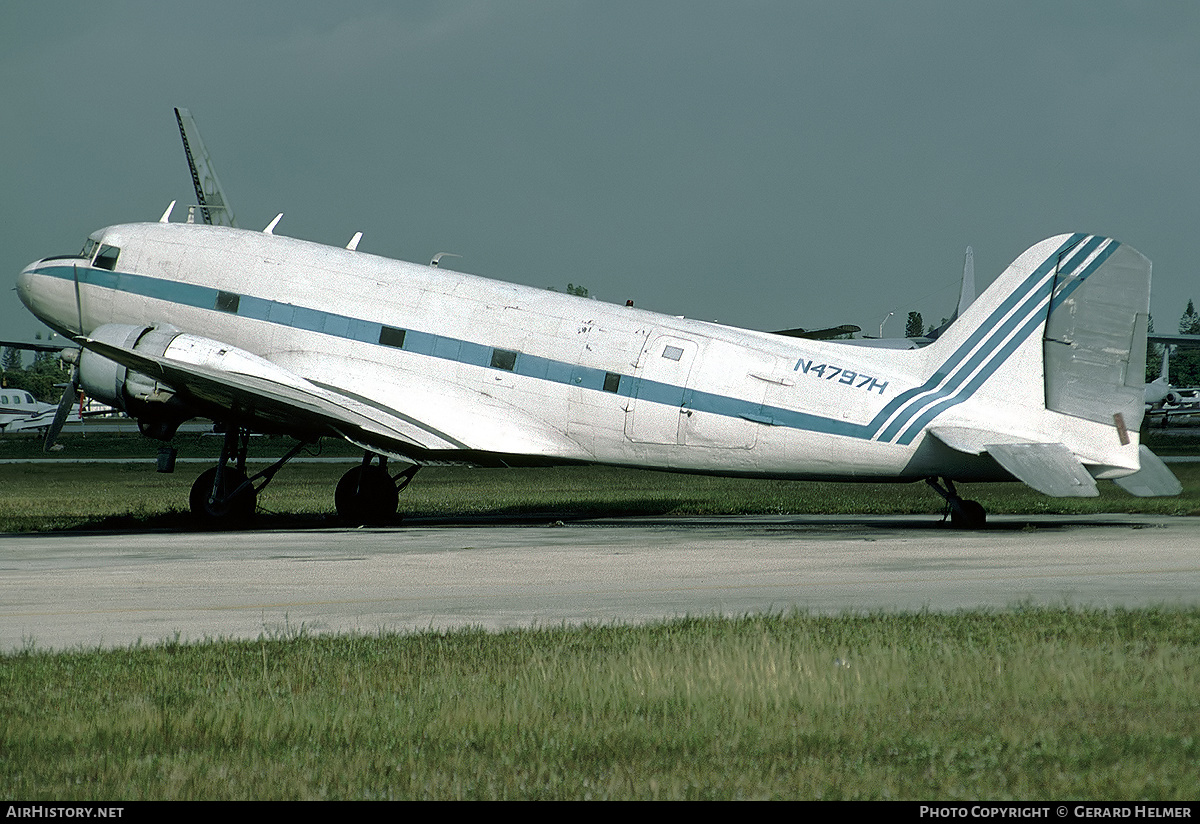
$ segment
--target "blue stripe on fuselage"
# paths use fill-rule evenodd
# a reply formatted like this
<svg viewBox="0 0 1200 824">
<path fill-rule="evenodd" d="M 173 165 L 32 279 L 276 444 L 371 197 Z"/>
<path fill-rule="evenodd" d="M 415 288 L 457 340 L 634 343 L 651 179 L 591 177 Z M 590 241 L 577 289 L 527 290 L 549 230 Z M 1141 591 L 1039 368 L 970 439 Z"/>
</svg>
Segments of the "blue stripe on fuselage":
<svg viewBox="0 0 1200 824">
<path fill-rule="evenodd" d="M 1076 233 L 1038 267 L 946 359 L 922 385 L 896 395 L 869 423 L 861 424 L 687 388 L 687 405 L 694 410 L 729 417 L 738 417 L 806 431 L 907 444 L 942 411 L 968 399 L 1046 316 L 1041 312 L 1051 288 L 1047 279 L 1061 258 L 1088 236 Z M 379 346 L 384 324 L 248 295 L 239 295 L 237 316 Z M 76 270 L 81 283 L 216 312 L 219 289 L 135 274 L 85 267 L 47 266 L 36 273 L 72 281 Z M 406 328 L 401 351 L 491 369 L 492 346 Z M 512 373 L 536 379 L 603 392 L 607 371 L 519 352 Z M 622 374 L 616 395 L 677 407 L 684 401 L 684 387 Z M 1066 283 L 1053 299 L 1056 307 L 1114 251 L 1118 244 L 1114 241 L 1073 281 Z M 1060 270 L 1060 278 L 1082 264 L 1105 239 L 1094 236 L 1077 250 Z"/>
</svg>

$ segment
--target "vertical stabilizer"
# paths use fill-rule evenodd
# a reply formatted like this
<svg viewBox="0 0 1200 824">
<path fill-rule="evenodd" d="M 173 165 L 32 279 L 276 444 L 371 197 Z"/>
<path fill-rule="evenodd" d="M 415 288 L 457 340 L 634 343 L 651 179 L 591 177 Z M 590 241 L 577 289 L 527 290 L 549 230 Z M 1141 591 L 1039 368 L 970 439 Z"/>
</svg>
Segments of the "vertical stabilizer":
<svg viewBox="0 0 1200 824">
<path fill-rule="evenodd" d="M 972 247 L 968 246 L 965 251 L 963 272 L 958 302 L 950 318 L 940 326 L 930 332 L 928 338 L 937 340 L 958 318 L 962 316 L 975 300 L 976 294 L 973 251 Z"/>
<path fill-rule="evenodd" d="M 233 210 L 220 184 L 210 157 L 204 145 L 194 120 L 187 109 L 174 108 L 175 113 L 200 210 L 205 223 L 215 225 L 236 226 Z"/>
<path fill-rule="evenodd" d="M 924 404 L 923 410 L 901 434 L 901 443 L 928 422 L 935 438 L 961 452 L 989 455 L 1015 478 L 1054 496 L 1097 494 L 1092 477 L 1129 477 L 1128 487 L 1137 495 L 1178 495 L 1179 487 L 1169 470 L 1136 440 L 1144 409 L 1144 379 L 1151 262 L 1134 249 L 1100 236 L 1077 234 L 1057 236 L 1037 244 L 1017 259 L 941 338 L 924 350 L 932 376 L 908 405 Z M 967 413 L 940 416 L 970 399 L 978 401 Z"/>
<path fill-rule="evenodd" d="M 976 296 L 973 249 L 969 245 L 965 250 L 963 275 L 961 283 L 959 300 L 954 315 L 954 319 L 962 315 L 974 301 Z"/>
</svg>

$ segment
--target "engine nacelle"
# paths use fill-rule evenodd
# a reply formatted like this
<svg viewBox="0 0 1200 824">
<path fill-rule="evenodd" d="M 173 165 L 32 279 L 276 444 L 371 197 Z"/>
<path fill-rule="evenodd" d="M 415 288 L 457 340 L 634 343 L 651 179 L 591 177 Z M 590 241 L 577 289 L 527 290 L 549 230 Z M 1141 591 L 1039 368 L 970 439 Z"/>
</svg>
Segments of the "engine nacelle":
<svg viewBox="0 0 1200 824">
<path fill-rule="evenodd" d="M 127 368 L 90 350 L 85 349 L 78 354 L 79 384 L 87 395 L 127 412 L 125 386 L 128 375 Z M 150 327 L 119 324 L 106 324 L 94 330 L 90 337 L 98 341 L 123 348 L 135 348 L 138 340 Z"/>
<path fill-rule="evenodd" d="M 108 404 L 137 419 L 144 434 L 163 439 L 171 438 L 179 424 L 195 415 L 176 399 L 173 388 L 106 358 L 85 348 L 78 356 L 79 384 L 89 396 Z M 181 333 L 170 326 L 137 326 L 121 324 L 106 324 L 93 331 L 90 338 L 104 343 L 160 357 L 172 340 Z"/>
<path fill-rule="evenodd" d="M 184 366 L 198 366 L 209 372 L 214 371 L 245 375 L 309 391 L 314 389 L 307 381 L 275 364 L 249 352 L 211 339 L 184 333 L 170 325 L 142 326 L 107 324 L 93 331 L 91 339 L 156 358 L 165 358 Z M 143 434 L 165 440 L 171 438 L 179 424 L 198 415 L 210 416 L 222 410 L 194 409 L 179 398 L 174 387 L 157 379 L 127 368 L 86 348 L 78 357 L 80 385 L 88 395 L 115 407 L 137 419 Z"/>
</svg>

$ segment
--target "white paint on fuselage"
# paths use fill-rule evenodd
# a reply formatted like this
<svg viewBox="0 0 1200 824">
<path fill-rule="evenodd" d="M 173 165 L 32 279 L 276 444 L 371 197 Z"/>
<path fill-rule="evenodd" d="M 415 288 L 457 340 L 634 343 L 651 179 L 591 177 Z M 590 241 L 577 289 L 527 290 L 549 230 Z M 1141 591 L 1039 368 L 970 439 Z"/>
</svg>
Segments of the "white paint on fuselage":
<svg viewBox="0 0 1200 824">
<path fill-rule="evenodd" d="M 122 250 L 115 271 L 162 281 L 164 297 L 95 282 L 79 285 L 79 308 L 72 279 L 39 274 L 40 268 L 65 261 L 39 261 L 20 275 L 19 292 L 32 311 L 60 332 L 74 331 L 80 308 L 84 333 L 106 323 L 163 323 L 252 352 L 310 381 L 362 397 L 426 423 L 470 450 L 713 473 L 787 477 L 915 479 L 944 471 L 921 456 L 931 453 L 924 430 L 905 443 L 869 435 L 846 436 L 838 427 L 865 427 L 896 397 L 926 380 L 945 353 L 963 341 L 951 332 L 921 351 L 882 350 L 791 338 L 679 318 L 260 232 L 191 224 L 152 223 L 111 226 L 92 237 Z M 938 417 L 938 424 L 968 421 L 1045 440 L 1046 430 L 1100 439 L 1097 425 L 1044 410 L 1038 390 L 1026 399 L 978 391 Z M 270 308 L 265 320 L 171 299 L 172 292 L 188 285 L 240 295 L 243 308 L 255 301 Z M 342 326 L 382 324 L 415 335 L 436 336 L 436 348 L 427 354 L 353 338 Z M 554 377 L 497 369 L 456 354 L 456 348 L 483 347 L 517 352 L 528 362 L 549 363 Z M 1024 345 L 996 369 L 1002 386 L 1040 374 L 1040 356 Z M 573 376 L 574 367 L 622 376 L 620 392 L 605 391 Z M 1135 437 L 1133 458 L 1097 443 L 1092 463 L 1137 469 Z M 957 479 L 1008 477 L 986 459 L 958 466 Z M 323 332 L 304 327 L 305 318 L 325 317 Z M 829 365 L 819 376 L 803 370 L 801 364 Z M 821 422 L 816 428 L 795 425 L 796 415 Z M 983 296 L 968 313 L 989 311 Z"/>
</svg>

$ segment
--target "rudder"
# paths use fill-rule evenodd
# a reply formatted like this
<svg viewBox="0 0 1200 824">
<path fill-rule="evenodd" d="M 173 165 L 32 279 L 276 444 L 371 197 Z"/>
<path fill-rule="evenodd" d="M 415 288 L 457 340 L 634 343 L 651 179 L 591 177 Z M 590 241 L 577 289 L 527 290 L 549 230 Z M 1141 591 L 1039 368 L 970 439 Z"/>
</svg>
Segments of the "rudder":
<svg viewBox="0 0 1200 824">
<path fill-rule="evenodd" d="M 1151 270 L 1151 261 L 1132 248 L 1104 238 L 1090 238 L 1059 257 L 1043 341 L 1046 409 L 1099 423 L 1116 425 L 1119 430 L 1138 430 L 1144 410 L 1145 365 Z"/>
</svg>

